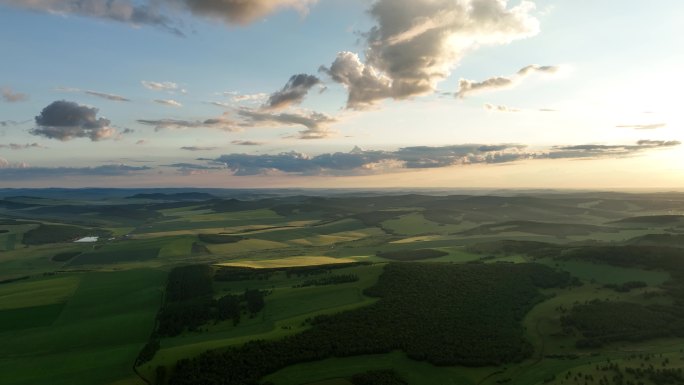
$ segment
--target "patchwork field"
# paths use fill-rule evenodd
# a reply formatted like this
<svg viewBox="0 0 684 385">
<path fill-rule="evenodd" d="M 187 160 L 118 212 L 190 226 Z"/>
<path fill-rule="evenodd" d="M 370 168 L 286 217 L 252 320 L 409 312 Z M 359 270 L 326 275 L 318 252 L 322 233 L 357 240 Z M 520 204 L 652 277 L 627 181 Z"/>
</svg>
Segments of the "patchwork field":
<svg viewBox="0 0 684 385">
<path fill-rule="evenodd" d="M 352 194 L 313 196 L 278 194 L 261 199 L 210 195 L 139 194 L 102 196 L 100 191 L 72 198 L 45 191 L 46 197 L 0 197 L 0 379 L 1 385 L 51 384 L 140 385 L 214 384 L 209 377 L 193 382 L 185 374 L 203 353 L 222 361 L 239 350 L 248 356 L 254 346 L 277 350 L 291 343 L 312 354 L 264 369 L 260 382 L 278 385 L 354 385 L 353 376 L 383 369 L 410 385 L 591 384 L 620 375 L 636 384 L 655 385 L 663 372 L 633 373 L 653 365 L 678 382 L 684 339 L 684 265 L 684 194 L 544 193 L 507 196 Z M 488 308 L 488 302 L 527 286 L 525 279 L 514 280 L 504 289 L 496 286 L 508 281 L 490 275 L 437 279 L 455 266 L 503 272 L 540 264 L 548 271 L 535 279 L 538 295 L 526 289 L 519 292 L 525 298 L 512 314 L 510 339 L 518 331 L 529 348 L 513 358 L 467 364 L 460 360 L 436 363 L 413 344 L 396 343 L 395 336 L 410 336 L 423 326 L 395 326 L 419 318 L 434 334 L 446 321 L 460 322 L 465 308 L 496 311 L 509 302 Z M 418 285 L 437 285 L 417 291 L 433 293 L 409 309 L 390 301 L 396 307 L 379 317 L 375 312 L 385 298 L 371 288 L 388 284 L 386 272 L 404 264 L 424 266 L 435 274 L 409 276 L 394 292 Z M 465 291 L 463 287 L 442 290 L 439 285 L 467 281 L 479 289 L 474 305 L 461 297 L 427 311 L 418 307 Z M 654 322 L 639 324 L 639 338 L 607 333 L 596 325 L 642 319 L 634 314 L 648 314 Z M 597 302 L 626 313 L 585 326 L 586 308 L 601 309 Z M 315 345 L 295 345 L 325 330 L 324 324 L 362 314 L 368 319 L 350 318 Z M 443 351 L 442 357 L 459 357 L 467 341 L 459 340 Z M 545 285 L 553 274 L 566 274 L 572 282 L 559 288 Z M 191 266 L 201 266 L 204 276 L 191 278 L 173 273 Z M 341 339 L 343 326 L 364 324 L 350 333 L 359 340 Z M 480 320 L 464 323 L 475 336 L 488 322 Z M 80 236 L 101 236 L 96 243 L 74 243 Z M 443 342 L 445 333 L 438 333 L 441 339 L 421 338 L 427 345 Z M 459 307 L 459 316 L 446 317 L 450 305 Z M 633 330 L 634 325 L 627 323 L 614 329 Z M 344 347 L 338 354 L 315 356 Z M 413 301 L 411 292 L 405 292 L 402 298 Z M 172 289 L 180 278 L 181 289 Z"/>
</svg>

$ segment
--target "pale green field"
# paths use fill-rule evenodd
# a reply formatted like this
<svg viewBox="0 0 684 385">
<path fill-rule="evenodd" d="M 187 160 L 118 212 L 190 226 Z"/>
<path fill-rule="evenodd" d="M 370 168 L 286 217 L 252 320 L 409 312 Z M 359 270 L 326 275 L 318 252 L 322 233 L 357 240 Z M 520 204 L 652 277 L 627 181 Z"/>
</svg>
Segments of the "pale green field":
<svg viewBox="0 0 684 385">
<path fill-rule="evenodd" d="M 52 277 L 45 279 L 25 281 L 21 281 L 11 285 L 4 285 L 0 286 L 0 310 L 20 308 L 46 305 L 64 302 L 72 295 L 79 285 L 82 277 L 74 275 L 72 276 L 64 276 Z"/>
<path fill-rule="evenodd" d="M 300 256 L 296 257 L 292 257 L 276 259 L 270 259 L 247 261 L 242 261 L 219 263 L 215 266 L 244 267 L 253 268 L 257 269 L 274 268 L 313 266 L 317 266 L 321 265 L 358 262 L 356 260 L 347 258 L 335 258 L 324 256 Z"/>
<path fill-rule="evenodd" d="M 229 255 L 247 252 L 264 250 L 275 249 L 282 249 L 290 247 L 288 244 L 279 242 L 257 239 L 246 239 L 238 242 L 225 244 L 221 244 L 207 245 L 207 246 L 211 252 L 216 255 Z"/>
<path fill-rule="evenodd" d="M 425 219 L 422 213 L 412 213 L 400 217 L 396 219 L 387 220 L 382 223 L 383 227 L 397 234 L 408 235 L 433 234 L 446 234 L 458 232 L 466 230 L 477 224 L 465 221 L 458 225 L 448 224 L 442 224 Z"/>
</svg>

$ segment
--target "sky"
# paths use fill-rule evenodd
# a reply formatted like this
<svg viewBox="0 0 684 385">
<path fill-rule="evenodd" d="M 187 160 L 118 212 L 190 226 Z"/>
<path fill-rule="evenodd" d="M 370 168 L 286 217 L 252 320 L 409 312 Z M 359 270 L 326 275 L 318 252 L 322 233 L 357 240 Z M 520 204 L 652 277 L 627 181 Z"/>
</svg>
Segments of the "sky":
<svg viewBox="0 0 684 385">
<path fill-rule="evenodd" d="M 114 187 L 333 188 L 406 187 L 620 189 L 631 188 L 684 189 L 684 115 L 680 111 L 681 91 L 684 87 L 684 47 L 677 36 L 684 36 L 684 1 L 603 0 L 599 2 L 564 0 L 511 1 L 501 0 L 0 0 L 0 187 Z"/>
</svg>

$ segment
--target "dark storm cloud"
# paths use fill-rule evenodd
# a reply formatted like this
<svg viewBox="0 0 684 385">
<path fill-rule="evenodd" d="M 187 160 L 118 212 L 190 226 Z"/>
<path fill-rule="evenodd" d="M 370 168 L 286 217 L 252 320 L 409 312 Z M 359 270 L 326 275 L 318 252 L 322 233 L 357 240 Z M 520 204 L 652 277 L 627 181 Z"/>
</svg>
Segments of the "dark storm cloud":
<svg viewBox="0 0 684 385">
<path fill-rule="evenodd" d="M 525 160 L 558 159 L 616 158 L 656 149 L 681 145 L 679 141 L 657 141 L 643 140 L 634 145 L 597 145 L 555 146 L 545 150 L 531 151 L 525 145 L 509 144 L 498 144 L 492 145 L 470 144 L 432 147 L 428 146 L 419 146 L 405 147 L 394 151 L 362 150 L 357 147 L 349 152 L 326 153 L 314 156 L 292 151 L 275 154 L 228 154 L 212 160 L 212 163 L 224 165 L 237 176 L 264 174 L 272 171 L 304 175 L 353 175 L 373 173 L 404 169 L 430 169 L 473 164 L 499 164 Z"/>
<path fill-rule="evenodd" d="M 1 99 L 8 103 L 14 103 L 24 101 L 28 99 L 28 95 L 23 93 L 17 92 L 8 87 L 2 87 L 0 90 Z"/>
<path fill-rule="evenodd" d="M 66 101 L 55 101 L 43 109 L 39 115 L 35 117 L 36 127 L 30 131 L 31 134 L 57 140 L 66 141 L 77 138 L 89 138 L 93 141 L 95 141 L 116 137 L 117 131 L 109 125 L 112 123 L 107 119 L 97 117 L 98 112 L 97 108 L 80 105 L 74 102 Z"/>
<path fill-rule="evenodd" d="M 280 109 L 295 104 L 300 104 L 311 88 L 320 83 L 320 81 L 316 76 L 304 74 L 299 74 L 297 75 L 293 75 L 282 89 L 270 95 L 268 100 L 264 107 L 270 109 Z"/>
</svg>

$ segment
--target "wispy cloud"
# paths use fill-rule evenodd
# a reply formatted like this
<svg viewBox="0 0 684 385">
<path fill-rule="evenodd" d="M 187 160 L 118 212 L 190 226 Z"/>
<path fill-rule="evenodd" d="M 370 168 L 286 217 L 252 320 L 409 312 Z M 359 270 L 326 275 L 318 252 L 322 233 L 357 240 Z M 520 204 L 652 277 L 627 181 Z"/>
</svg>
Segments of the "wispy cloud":
<svg viewBox="0 0 684 385">
<path fill-rule="evenodd" d="M 39 144 L 34 142 L 35 143 L 19 144 L 13 143 L 5 144 L 1 144 L 0 142 L 0 149 L 21 150 L 38 148 L 42 149 L 47 148 L 44 146 Z"/>
<path fill-rule="evenodd" d="M 155 103 L 167 106 L 179 108 L 184 106 L 181 103 L 175 100 L 171 99 L 156 99 L 152 101 L 156 102 Z"/>
<path fill-rule="evenodd" d="M 173 91 L 179 88 L 177 84 L 172 82 L 164 82 L 146 81 L 144 80 L 140 82 L 144 87 L 150 90 L 157 91 Z"/>
<path fill-rule="evenodd" d="M 192 151 L 210 151 L 218 149 L 220 147 L 202 146 L 185 146 L 180 148 L 181 150 Z"/>
<path fill-rule="evenodd" d="M 459 89 L 455 96 L 462 98 L 469 94 L 491 90 L 498 89 L 510 88 L 520 83 L 526 77 L 534 73 L 541 73 L 552 74 L 558 72 L 561 67 L 555 66 L 547 66 L 529 65 L 519 70 L 515 75 L 506 77 L 494 77 L 478 82 L 464 79 L 460 79 L 459 84 Z"/>
<path fill-rule="evenodd" d="M 665 123 L 655 123 L 653 124 L 644 124 L 622 125 L 618 125 L 615 127 L 620 128 L 628 128 L 640 130 L 649 130 L 661 128 L 665 127 L 668 125 Z"/>
<path fill-rule="evenodd" d="M 138 174 L 152 169 L 146 166 L 130 166 L 121 164 L 117 165 L 105 165 L 93 167 L 34 167 L 24 164 L 11 164 L 5 160 L 0 159 L 0 178 L 7 180 L 26 180 L 52 178 L 57 178 L 71 176 L 126 176 Z"/>
<path fill-rule="evenodd" d="M 10 103 L 15 103 L 24 101 L 28 100 L 28 95 L 26 94 L 14 91 L 11 87 L 1 87 L 0 90 L 1 99 L 5 102 Z"/>
<path fill-rule="evenodd" d="M 83 93 L 92 96 L 107 100 L 119 102 L 130 102 L 130 99 L 119 95 L 97 91 L 89 90 L 84 90 L 76 88 L 66 87 L 59 87 L 55 90 L 63 92 L 74 92 Z"/>
<path fill-rule="evenodd" d="M 231 142 L 232 144 L 242 146 L 259 146 L 265 144 L 261 142 L 252 141 L 248 140 L 235 140 Z"/>
<path fill-rule="evenodd" d="M 520 109 L 507 106 L 503 105 L 495 105 L 487 103 L 483 105 L 485 109 L 490 111 L 505 112 L 518 112 L 522 111 Z"/>
<path fill-rule="evenodd" d="M 201 128 L 210 128 L 225 131 L 239 131 L 241 128 L 236 122 L 231 120 L 224 116 L 223 117 L 192 121 L 188 120 L 168 119 L 147 120 L 145 119 L 136 120 L 140 124 L 154 127 L 156 131 L 167 129 L 178 129 Z"/>
</svg>

